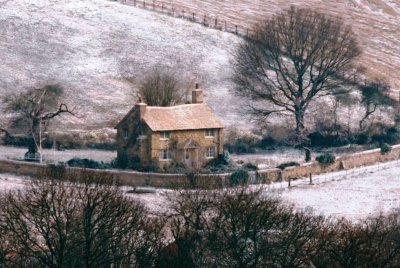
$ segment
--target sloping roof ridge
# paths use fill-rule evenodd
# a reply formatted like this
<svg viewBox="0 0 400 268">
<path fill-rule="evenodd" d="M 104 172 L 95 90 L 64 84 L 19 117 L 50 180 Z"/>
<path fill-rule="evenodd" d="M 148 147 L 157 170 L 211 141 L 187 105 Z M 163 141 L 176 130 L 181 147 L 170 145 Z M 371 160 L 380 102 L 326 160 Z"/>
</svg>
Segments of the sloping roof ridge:
<svg viewBox="0 0 400 268">
<path fill-rule="evenodd" d="M 203 106 L 201 105 L 209 106 L 205 103 L 192 103 L 188 104 L 184 104 L 171 106 L 164 106 L 166 107 L 158 106 L 147 106 L 147 109 L 161 109 L 159 110 L 163 109 L 167 109 L 182 108 L 180 107 L 184 108 L 186 107 Z"/>
</svg>

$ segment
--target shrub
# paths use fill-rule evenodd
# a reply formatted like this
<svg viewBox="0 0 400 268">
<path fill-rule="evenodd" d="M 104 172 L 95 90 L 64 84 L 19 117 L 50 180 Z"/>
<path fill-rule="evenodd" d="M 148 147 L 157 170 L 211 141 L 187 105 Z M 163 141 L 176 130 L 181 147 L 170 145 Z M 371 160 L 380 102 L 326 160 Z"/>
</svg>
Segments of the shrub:
<svg viewBox="0 0 400 268">
<path fill-rule="evenodd" d="M 269 136 L 264 136 L 259 143 L 258 146 L 263 149 L 273 148 L 277 143 L 277 141 L 273 138 Z"/>
<path fill-rule="evenodd" d="M 102 169 L 113 168 L 113 164 L 109 163 L 100 162 L 90 159 L 83 158 L 85 159 L 77 158 L 73 158 L 68 161 L 67 160 L 67 165 L 71 167 L 89 168 L 94 169 Z"/>
<path fill-rule="evenodd" d="M 283 170 L 287 167 L 296 166 L 300 166 L 300 164 L 296 162 L 292 162 L 294 161 L 290 162 L 286 162 L 279 165 L 276 167 L 278 168 L 282 170 Z"/>
<path fill-rule="evenodd" d="M 385 140 L 387 143 L 392 144 L 398 143 L 400 140 L 400 134 L 399 130 L 395 127 L 391 127 L 386 131 Z"/>
<path fill-rule="evenodd" d="M 321 164 L 329 165 L 330 164 L 334 163 L 335 159 L 335 156 L 334 155 L 330 153 L 327 153 L 316 157 L 316 160 Z"/>
<path fill-rule="evenodd" d="M 247 183 L 249 176 L 248 171 L 244 169 L 240 169 L 235 171 L 231 174 L 231 175 L 229 179 L 230 181 L 231 186 L 233 186 Z"/>
<path fill-rule="evenodd" d="M 386 143 L 382 143 L 380 147 L 380 151 L 382 155 L 389 153 L 392 149 L 390 145 Z"/>
<path fill-rule="evenodd" d="M 248 162 L 250 163 L 246 163 L 243 167 L 247 170 L 255 171 L 258 170 L 257 164 L 256 166 L 255 164 Z"/>
</svg>

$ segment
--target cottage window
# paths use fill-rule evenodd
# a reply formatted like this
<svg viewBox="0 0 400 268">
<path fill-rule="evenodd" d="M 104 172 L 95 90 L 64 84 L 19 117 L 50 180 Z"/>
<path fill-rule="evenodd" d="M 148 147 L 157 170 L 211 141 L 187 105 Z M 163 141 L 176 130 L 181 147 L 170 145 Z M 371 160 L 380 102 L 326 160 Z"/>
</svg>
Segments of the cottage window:
<svg viewBox="0 0 400 268">
<path fill-rule="evenodd" d="M 160 139 L 164 140 L 168 140 L 170 135 L 170 133 L 165 131 L 163 131 L 162 133 L 161 131 L 160 138 Z"/>
<path fill-rule="evenodd" d="M 207 148 L 206 149 L 206 158 L 210 159 L 211 158 L 215 158 L 215 147 L 209 147 Z"/>
<path fill-rule="evenodd" d="M 210 138 L 211 138 L 215 137 L 215 133 L 214 129 L 206 129 L 205 136 L 205 137 Z"/>
<path fill-rule="evenodd" d="M 160 150 L 160 160 L 170 160 L 171 158 L 171 153 L 169 149 L 162 149 L 164 150 Z"/>
</svg>

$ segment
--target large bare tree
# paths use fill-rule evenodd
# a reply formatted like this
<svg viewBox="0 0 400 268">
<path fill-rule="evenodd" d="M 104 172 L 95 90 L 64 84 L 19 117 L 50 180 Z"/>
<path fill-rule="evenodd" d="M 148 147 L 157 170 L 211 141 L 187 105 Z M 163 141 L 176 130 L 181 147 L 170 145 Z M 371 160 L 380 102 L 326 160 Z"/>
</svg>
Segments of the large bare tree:
<svg viewBox="0 0 400 268">
<path fill-rule="evenodd" d="M 33 88 L 21 93 L 10 94 L 3 99 L 6 111 L 14 114 L 11 124 L 11 128 L 16 128 L 24 132 L 28 138 L 28 151 L 26 155 L 26 158 L 36 157 L 40 146 L 42 133 L 45 132 L 51 120 L 63 114 L 69 114 L 74 115 L 73 111 L 63 101 L 63 88 L 59 85 L 48 85 L 38 88 Z M 2 130 L 8 134 L 7 130 L 3 128 Z"/>
<path fill-rule="evenodd" d="M 185 98 L 187 94 L 187 90 L 185 90 L 183 83 L 179 80 L 177 76 L 171 72 L 166 71 L 159 68 L 155 68 L 147 74 L 143 79 L 140 84 L 139 93 L 146 103 L 151 106 L 170 106 L 183 103 L 185 102 Z"/>
<path fill-rule="evenodd" d="M 251 113 L 261 119 L 275 113 L 293 116 L 296 124 L 295 128 L 296 144 L 306 151 L 306 160 L 311 159 L 305 124 L 305 113 L 314 99 L 341 92 L 346 85 L 353 81 L 356 70 L 353 63 L 360 54 L 361 50 L 352 29 L 339 18 L 332 17 L 308 8 L 293 7 L 274 16 L 255 28 L 253 36 L 244 40 L 239 47 L 235 56 L 235 69 L 234 73 L 235 93 L 251 100 Z"/>
</svg>

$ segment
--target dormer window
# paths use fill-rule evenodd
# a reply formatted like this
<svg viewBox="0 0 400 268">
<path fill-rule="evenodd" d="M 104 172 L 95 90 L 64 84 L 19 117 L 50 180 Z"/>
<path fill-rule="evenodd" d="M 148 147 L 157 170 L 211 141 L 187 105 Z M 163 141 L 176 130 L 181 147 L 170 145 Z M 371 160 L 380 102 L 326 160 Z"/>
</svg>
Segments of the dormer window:
<svg viewBox="0 0 400 268">
<path fill-rule="evenodd" d="M 208 138 L 214 138 L 215 136 L 215 130 L 213 129 L 206 129 L 205 133 L 205 137 Z"/>
<path fill-rule="evenodd" d="M 161 140 L 168 140 L 170 135 L 170 133 L 166 131 L 162 131 L 164 132 L 161 132 L 160 137 Z"/>
</svg>

